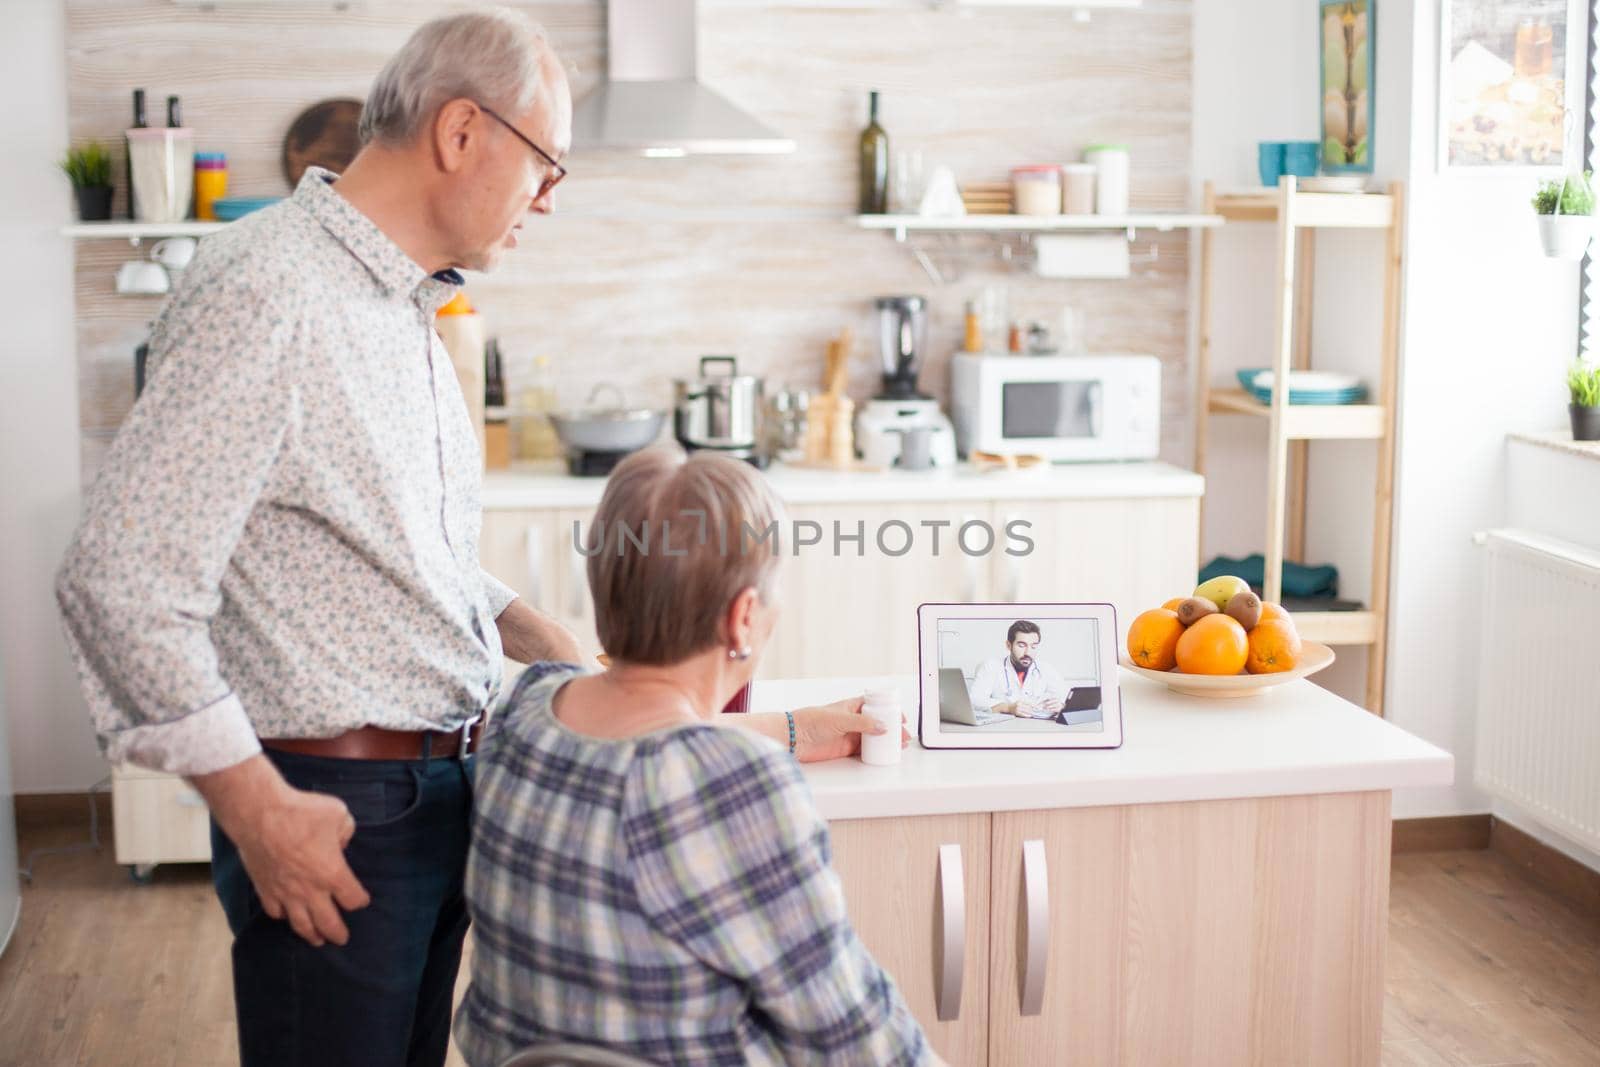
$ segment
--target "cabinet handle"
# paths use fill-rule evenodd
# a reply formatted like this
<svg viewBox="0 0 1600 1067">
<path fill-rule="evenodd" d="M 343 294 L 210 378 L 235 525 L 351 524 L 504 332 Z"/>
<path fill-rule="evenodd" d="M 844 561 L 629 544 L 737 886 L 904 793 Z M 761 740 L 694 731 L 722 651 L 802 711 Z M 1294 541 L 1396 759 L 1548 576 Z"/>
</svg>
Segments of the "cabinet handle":
<svg viewBox="0 0 1600 1067">
<path fill-rule="evenodd" d="M 966 603 L 978 602 L 979 573 L 980 557 L 971 555 L 966 552 L 960 540 L 960 526 L 956 532 L 956 550 L 963 556 L 964 566 L 965 588 L 962 599 Z M 976 520 L 979 516 L 969 513 L 961 517 L 961 526 Z"/>
<path fill-rule="evenodd" d="M 1047 864 L 1043 840 L 1034 839 L 1023 842 L 1022 928 L 1019 932 L 1019 942 L 1024 949 L 1020 976 L 1020 1013 L 1025 1016 L 1041 1014 L 1048 957 L 1049 937 L 1049 908 Z"/>
<path fill-rule="evenodd" d="M 586 616 L 587 594 L 587 584 L 585 558 L 573 544 L 568 554 L 569 571 L 568 592 L 568 616 L 573 619 L 582 619 Z M 578 528 L 575 524 L 575 537 Z"/>
<path fill-rule="evenodd" d="M 1021 573 L 1021 557 L 1007 553 L 1002 549 L 1006 563 L 1007 585 L 1007 600 L 1014 603 L 1020 601 Z M 1018 517 L 1014 512 L 1005 516 L 1001 531 L 1002 535 Z"/>
<path fill-rule="evenodd" d="M 937 906 L 940 937 L 935 951 L 934 972 L 936 995 L 936 1018 L 941 1021 L 951 1021 L 959 1018 L 963 989 L 966 939 L 964 877 L 960 844 L 945 844 L 940 846 L 938 858 L 938 895 Z"/>
<path fill-rule="evenodd" d="M 539 525 L 530 525 L 525 533 L 525 556 L 529 594 L 527 602 L 536 607 L 543 607 L 542 568 L 542 539 Z"/>
</svg>

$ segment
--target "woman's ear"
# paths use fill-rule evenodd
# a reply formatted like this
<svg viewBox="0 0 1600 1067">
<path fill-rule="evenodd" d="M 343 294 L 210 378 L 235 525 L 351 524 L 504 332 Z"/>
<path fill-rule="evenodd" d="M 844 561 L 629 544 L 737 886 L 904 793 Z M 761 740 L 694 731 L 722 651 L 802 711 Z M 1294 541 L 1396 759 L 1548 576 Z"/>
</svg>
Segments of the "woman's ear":
<svg viewBox="0 0 1600 1067">
<path fill-rule="evenodd" d="M 727 648 L 742 649 L 750 647 L 756 631 L 756 616 L 760 602 L 759 594 L 754 586 L 743 588 L 730 602 L 724 621 Z"/>
</svg>

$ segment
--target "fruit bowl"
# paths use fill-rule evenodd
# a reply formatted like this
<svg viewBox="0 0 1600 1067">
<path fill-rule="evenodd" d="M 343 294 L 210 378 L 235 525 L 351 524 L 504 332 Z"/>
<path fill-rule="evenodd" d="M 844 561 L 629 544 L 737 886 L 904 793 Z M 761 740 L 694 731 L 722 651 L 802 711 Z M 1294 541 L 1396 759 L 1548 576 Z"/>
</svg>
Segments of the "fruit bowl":
<svg viewBox="0 0 1600 1067">
<path fill-rule="evenodd" d="M 1276 686 L 1314 674 L 1334 662 L 1335 654 L 1327 645 L 1303 640 L 1300 661 L 1294 670 L 1265 674 L 1209 675 L 1156 670 L 1138 666 L 1125 654 L 1121 658 L 1122 666 L 1139 675 L 1161 683 L 1178 693 L 1209 698 L 1234 698 L 1258 694 Z"/>
</svg>

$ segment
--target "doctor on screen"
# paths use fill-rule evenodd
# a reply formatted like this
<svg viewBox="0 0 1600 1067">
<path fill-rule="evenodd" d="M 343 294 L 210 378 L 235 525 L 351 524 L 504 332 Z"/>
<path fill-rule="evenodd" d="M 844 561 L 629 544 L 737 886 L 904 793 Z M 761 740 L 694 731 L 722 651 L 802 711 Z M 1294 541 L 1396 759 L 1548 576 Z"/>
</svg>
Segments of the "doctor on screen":
<svg viewBox="0 0 1600 1067">
<path fill-rule="evenodd" d="M 970 686 L 971 701 L 974 709 L 1028 717 L 1048 717 L 1063 708 L 1067 691 L 1065 681 L 1055 669 L 1037 660 L 1036 656 L 1042 638 L 1037 623 L 1018 619 L 1007 629 L 1005 654 L 980 663 Z"/>
</svg>

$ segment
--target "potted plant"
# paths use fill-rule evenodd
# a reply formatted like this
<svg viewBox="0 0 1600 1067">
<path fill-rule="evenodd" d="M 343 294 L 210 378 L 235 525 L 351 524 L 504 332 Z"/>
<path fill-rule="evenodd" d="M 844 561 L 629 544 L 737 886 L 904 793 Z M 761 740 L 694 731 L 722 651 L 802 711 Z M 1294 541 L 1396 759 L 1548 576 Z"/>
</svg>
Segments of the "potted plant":
<svg viewBox="0 0 1600 1067">
<path fill-rule="evenodd" d="M 1546 256 L 1569 260 L 1580 260 L 1587 250 L 1594 231 L 1594 193 L 1590 184 L 1590 172 L 1581 175 L 1571 174 L 1542 182 L 1532 200 L 1538 219 L 1540 236 Z"/>
<path fill-rule="evenodd" d="M 1569 370 L 1567 381 L 1570 394 L 1569 412 L 1574 441 L 1600 441 L 1600 364 L 1579 359 Z"/>
<path fill-rule="evenodd" d="M 79 217 L 82 221 L 103 221 L 111 219 L 112 194 L 112 159 L 106 148 L 100 142 L 90 142 L 80 148 L 70 148 L 59 165 L 71 181 L 77 202 Z"/>
</svg>

